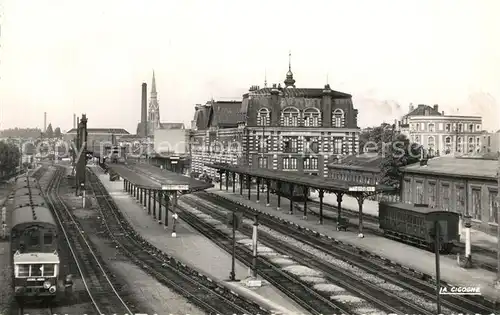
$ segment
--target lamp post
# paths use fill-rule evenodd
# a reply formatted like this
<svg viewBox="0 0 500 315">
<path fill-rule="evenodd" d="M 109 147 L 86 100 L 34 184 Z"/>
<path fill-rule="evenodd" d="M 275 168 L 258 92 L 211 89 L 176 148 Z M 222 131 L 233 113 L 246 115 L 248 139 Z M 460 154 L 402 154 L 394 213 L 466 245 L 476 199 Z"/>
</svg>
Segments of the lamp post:
<svg viewBox="0 0 500 315">
<path fill-rule="evenodd" d="M 86 196 L 85 185 L 82 181 L 81 185 L 82 195 L 83 199 L 82 197 L 82 208 L 85 208 L 85 202 Z"/>
<path fill-rule="evenodd" d="M 465 262 L 463 267 L 466 268 L 470 268 L 472 267 L 471 248 L 471 217 L 468 213 L 464 216 L 465 236 Z"/>
</svg>

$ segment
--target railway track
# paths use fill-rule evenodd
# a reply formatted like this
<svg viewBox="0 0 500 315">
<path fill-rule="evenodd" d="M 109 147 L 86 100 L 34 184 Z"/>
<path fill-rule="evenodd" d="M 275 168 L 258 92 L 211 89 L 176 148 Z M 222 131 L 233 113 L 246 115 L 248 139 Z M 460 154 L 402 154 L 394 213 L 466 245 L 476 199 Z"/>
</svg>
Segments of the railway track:
<svg viewBox="0 0 500 315">
<path fill-rule="evenodd" d="M 109 235 L 124 253 L 150 274 L 162 283 L 172 288 L 192 302 L 211 314 L 269 314 L 268 310 L 263 310 L 260 306 L 237 295 L 182 263 L 164 254 L 135 233 L 121 213 L 96 175 L 92 172 L 88 171 L 91 187 L 97 200 L 103 220 Z"/>
<path fill-rule="evenodd" d="M 108 276 L 109 272 L 101 262 L 87 237 L 76 221 L 68 208 L 58 194 L 59 188 L 65 169 L 61 167 L 57 167 L 55 173 L 48 186 L 46 192 L 46 197 L 50 206 L 53 210 L 55 217 L 60 227 L 60 232 L 66 240 L 70 252 L 74 259 L 84 287 L 87 294 L 94 309 L 97 314 L 135 314 L 133 310 L 121 296 L 112 280 Z"/>
<path fill-rule="evenodd" d="M 400 269 L 395 266 L 388 265 L 387 261 L 381 261 L 377 258 L 372 256 L 368 253 L 361 253 L 351 247 L 343 245 L 329 239 L 321 237 L 313 232 L 305 230 L 297 231 L 297 227 L 292 227 L 282 222 L 277 222 L 269 216 L 260 214 L 259 217 L 261 223 L 275 231 L 286 235 L 339 259 L 343 260 L 360 269 L 366 272 L 374 274 L 387 281 L 402 287 L 418 295 L 432 300 L 435 299 L 435 286 L 434 282 L 422 280 L 420 275 L 413 274 Z M 485 300 L 479 296 L 441 296 L 442 305 L 460 313 L 492 314 L 496 312 L 495 305 Z M 224 208 L 228 211 L 235 210 L 242 213 L 247 217 L 253 217 L 255 213 L 254 211 L 231 202 L 223 198 L 206 193 L 197 193 L 196 195 L 203 199 L 206 208 L 208 200 L 211 203 Z"/>
<path fill-rule="evenodd" d="M 30 306 L 26 306 L 28 307 L 19 307 L 11 314 L 15 315 L 52 315 L 54 314 L 52 306 L 38 307 Z"/>
<path fill-rule="evenodd" d="M 344 269 L 328 263 L 322 259 L 314 256 L 298 247 L 279 240 L 268 234 L 259 232 L 259 241 L 265 245 L 284 255 L 288 255 L 294 260 L 306 266 L 322 272 L 326 276 L 325 279 L 342 287 L 354 294 L 370 302 L 388 313 L 407 314 L 423 314 L 431 315 L 433 313 L 407 300 L 401 298 L 393 293 L 382 288 L 354 274 L 346 273 Z M 222 210 L 217 206 L 210 203 L 205 203 L 201 200 L 191 199 L 189 195 L 182 201 L 190 206 L 206 213 L 218 220 L 224 220 L 227 213 L 231 210 Z M 252 227 L 244 224 L 238 230 L 248 237 L 252 236 Z"/>
<path fill-rule="evenodd" d="M 262 257 L 257 257 L 259 268 L 259 275 L 284 293 L 302 307 L 313 314 L 351 314 L 351 311 L 343 305 L 330 300 L 329 296 L 321 295 L 310 287 L 310 285 L 288 274 L 266 259 Z M 188 211 L 183 211 L 178 213 L 181 219 L 190 225 L 215 243 L 221 248 L 232 254 L 232 239 L 222 232 L 215 229 L 209 224 L 200 219 Z M 252 266 L 253 256 L 251 251 L 242 246 L 236 246 L 236 259 L 248 266 Z M 179 209 L 184 210 L 182 207 L 178 206 Z"/>
</svg>

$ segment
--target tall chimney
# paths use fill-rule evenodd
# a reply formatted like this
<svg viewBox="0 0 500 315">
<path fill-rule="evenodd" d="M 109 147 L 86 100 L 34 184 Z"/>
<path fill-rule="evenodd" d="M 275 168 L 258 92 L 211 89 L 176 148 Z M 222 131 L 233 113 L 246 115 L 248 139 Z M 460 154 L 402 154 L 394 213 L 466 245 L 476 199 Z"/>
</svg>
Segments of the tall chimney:
<svg viewBox="0 0 500 315">
<path fill-rule="evenodd" d="M 142 90 L 141 109 L 141 124 L 143 128 L 143 134 L 142 136 L 146 137 L 147 135 L 147 83 L 142 83 Z"/>
<path fill-rule="evenodd" d="M 73 114 L 73 128 L 77 128 L 77 125 L 76 114 Z"/>
<path fill-rule="evenodd" d="M 44 133 L 46 132 L 47 124 L 47 112 L 44 112 Z"/>
<path fill-rule="evenodd" d="M 78 129 L 79 126 L 79 117 L 76 117 L 76 123 Z"/>
</svg>

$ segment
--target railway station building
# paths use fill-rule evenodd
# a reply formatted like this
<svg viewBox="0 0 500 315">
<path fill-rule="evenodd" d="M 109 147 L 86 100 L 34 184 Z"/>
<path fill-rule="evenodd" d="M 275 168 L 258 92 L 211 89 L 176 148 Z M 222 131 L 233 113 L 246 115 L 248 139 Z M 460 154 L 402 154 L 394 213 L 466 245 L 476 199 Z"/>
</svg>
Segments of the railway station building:
<svg viewBox="0 0 500 315">
<path fill-rule="evenodd" d="M 432 207 L 440 208 L 448 211 L 452 211 L 471 216 L 472 228 L 496 236 L 498 223 L 498 204 L 497 200 L 498 190 L 497 174 L 498 164 L 497 158 L 457 157 L 444 156 L 428 160 L 427 165 L 415 164 L 401 168 L 403 175 L 403 180 L 401 192 L 401 198 L 403 202 L 411 203 L 428 204 Z"/>
<path fill-rule="evenodd" d="M 93 152 L 95 151 L 97 152 L 100 148 L 101 143 L 111 143 L 113 140 L 113 138 L 118 139 L 125 137 L 130 136 L 129 132 L 122 128 L 88 128 L 87 131 L 88 135 L 87 142 L 87 146 L 88 150 Z M 64 134 L 64 141 L 71 142 L 75 140 L 77 136 L 77 128 L 73 128 L 68 131 Z"/>
<path fill-rule="evenodd" d="M 216 170 L 205 166 L 208 163 L 218 162 L 278 170 L 293 171 L 328 178 L 328 164 L 338 157 L 357 153 L 360 129 L 357 122 L 358 110 L 354 108 L 350 94 L 333 90 L 328 84 L 321 88 L 298 88 L 290 66 L 283 85 L 274 83 L 271 88 L 265 84 L 263 88 L 252 86 L 247 93 L 243 95 L 242 100 L 228 101 L 218 101 L 212 100 L 203 105 L 196 105 L 190 139 L 192 146 L 192 170 L 201 173 L 205 170 L 209 176 L 217 177 Z"/>
</svg>

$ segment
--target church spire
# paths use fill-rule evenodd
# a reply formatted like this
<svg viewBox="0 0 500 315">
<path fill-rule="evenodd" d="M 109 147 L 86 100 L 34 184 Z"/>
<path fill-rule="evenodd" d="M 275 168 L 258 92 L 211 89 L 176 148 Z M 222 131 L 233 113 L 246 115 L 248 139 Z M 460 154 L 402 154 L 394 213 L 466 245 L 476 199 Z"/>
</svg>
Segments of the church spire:
<svg viewBox="0 0 500 315">
<path fill-rule="evenodd" d="M 152 128 L 148 134 L 154 134 L 154 130 L 160 128 L 160 115 L 158 97 L 156 87 L 156 83 L 154 70 L 153 69 L 152 82 L 150 95 L 149 112 L 149 122 L 151 122 L 150 127 L 147 128 Z"/>
<path fill-rule="evenodd" d="M 155 94 L 157 93 L 156 88 L 155 73 L 153 69 L 152 82 L 152 86 L 151 91 L 152 95 L 154 92 Z"/>
<path fill-rule="evenodd" d="M 293 74 L 291 70 L 291 51 L 289 51 L 289 69 L 286 75 L 286 78 L 284 82 L 286 88 L 291 87 L 295 87 L 295 82 L 296 82 L 293 77 Z"/>
</svg>

